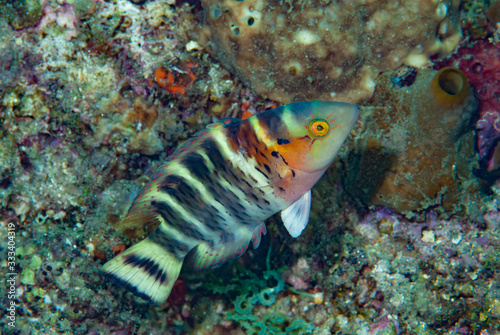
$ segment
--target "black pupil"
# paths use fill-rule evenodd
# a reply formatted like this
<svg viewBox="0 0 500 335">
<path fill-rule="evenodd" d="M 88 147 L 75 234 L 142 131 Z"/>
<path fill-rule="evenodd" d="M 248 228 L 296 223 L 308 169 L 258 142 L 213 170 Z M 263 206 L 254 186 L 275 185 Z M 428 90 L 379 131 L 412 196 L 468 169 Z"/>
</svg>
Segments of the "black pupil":
<svg viewBox="0 0 500 335">
<path fill-rule="evenodd" d="M 322 131 L 324 130 L 324 126 L 320 125 L 317 125 L 317 130 L 321 132 Z"/>
</svg>

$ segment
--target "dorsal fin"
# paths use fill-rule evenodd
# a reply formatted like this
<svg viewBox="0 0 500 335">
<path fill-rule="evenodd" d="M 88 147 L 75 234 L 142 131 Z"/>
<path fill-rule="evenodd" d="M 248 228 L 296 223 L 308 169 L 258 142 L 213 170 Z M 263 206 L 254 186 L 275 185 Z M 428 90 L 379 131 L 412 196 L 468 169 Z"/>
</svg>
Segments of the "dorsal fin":
<svg viewBox="0 0 500 335">
<path fill-rule="evenodd" d="M 191 138 L 187 140 L 169 156 L 152 177 L 151 181 L 146 184 L 140 191 L 132 206 L 129 210 L 127 217 L 119 224 L 118 230 L 128 237 L 129 240 L 134 241 L 141 240 L 147 236 L 156 229 L 159 224 L 156 214 L 151 210 L 150 199 L 158 186 L 157 180 L 163 176 L 163 173 L 170 163 L 182 153 L 188 150 L 201 140 L 205 138 L 211 129 L 219 127 L 227 127 L 242 121 L 237 118 L 224 118 L 219 121 L 208 125 L 206 128 L 195 133 Z"/>
<path fill-rule="evenodd" d="M 224 127 L 227 127 L 234 124 L 242 122 L 241 121 L 241 119 L 237 118 L 231 118 L 227 117 L 229 118 L 224 118 L 219 121 Z"/>
<path fill-rule="evenodd" d="M 224 118 L 219 121 L 208 125 L 207 124 L 206 128 L 199 131 L 194 134 L 194 136 L 187 140 L 178 148 L 174 152 L 174 153 L 167 158 L 167 161 L 170 161 L 178 157 L 178 155 L 186 151 L 202 139 L 206 137 L 207 133 L 212 129 L 215 129 L 219 127 L 223 127 L 226 128 L 231 125 L 241 122 L 241 119 L 235 118 Z"/>
<path fill-rule="evenodd" d="M 170 161 L 174 160 L 176 158 L 182 153 L 186 151 L 206 136 L 209 131 L 209 129 L 202 129 L 194 134 L 194 136 L 185 141 L 182 145 L 175 150 L 173 154 L 168 157 L 167 156 L 167 161 L 165 164 Z"/>
<path fill-rule="evenodd" d="M 222 127 L 227 128 L 228 126 L 236 124 L 241 122 L 242 120 L 238 118 L 231 118 L 227 117 L 229 118 L 223 118 L 216 122 L 210 124 L 205 128 L 210 129 L 215 129 L 219 127 Z"/>
</svg>

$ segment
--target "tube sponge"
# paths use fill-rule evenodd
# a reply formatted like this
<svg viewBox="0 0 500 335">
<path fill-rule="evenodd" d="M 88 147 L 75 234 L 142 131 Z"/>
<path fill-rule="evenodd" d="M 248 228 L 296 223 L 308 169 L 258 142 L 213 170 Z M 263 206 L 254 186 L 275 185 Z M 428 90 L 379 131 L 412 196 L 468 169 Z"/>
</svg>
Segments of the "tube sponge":
<svg viewBox="0 0 500 335">
<path fill-rule="evenodd" d="M 474 148 L 474 138 L 471 125 L 471 121 L 477 110 L 478 104 L 466 77 L 461 71 L 449 67 L 436 71 L 428 69 L 419 71 L 413 83 L 408 86 L 394 86 L 394 75 L 390 73 L 383 74 L 378 79 L 372 105 L 377 106 L 372 109 L 364 108 L 365 128 L 356 139 L 355 149 L 348 158 L 347 186 L 350 193 L 365 204 L 383 205 L 402 213 L 422 210 L 432 206 L 440 206 L 447 211 L 460 207 L 459 199 L 477 187 L 477 180 L 471 179 L 473 166 L 476 162 Z"/>
<path fill-rule="evenodd" d="M 430 90 L 437 105 L 439 105 L 445 108 L 451 108 L 462 104 L 470 94 L 470 86 L 467 78 L 463 72 L 457 69 L 450 67 L 445 67 L 440 70 L 434 75 L 430 85 Z"/>
</svg>

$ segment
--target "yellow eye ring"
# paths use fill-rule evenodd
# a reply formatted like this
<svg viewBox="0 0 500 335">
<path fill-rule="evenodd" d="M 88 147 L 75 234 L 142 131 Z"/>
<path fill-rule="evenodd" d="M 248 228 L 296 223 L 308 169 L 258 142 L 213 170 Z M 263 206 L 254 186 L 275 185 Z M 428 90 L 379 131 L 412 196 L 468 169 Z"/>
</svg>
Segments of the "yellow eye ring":
<svg viewBox="0 0 500 335">
<path fill-rule="evenodd" d="M 328 122 L 323 120 L 318 120 L 316 119 L 311 121 L 308 128 L 309 134 L 315 138 L 317 138 L 322 137 L 328 134 L 330 128 Z"/>
</svg>

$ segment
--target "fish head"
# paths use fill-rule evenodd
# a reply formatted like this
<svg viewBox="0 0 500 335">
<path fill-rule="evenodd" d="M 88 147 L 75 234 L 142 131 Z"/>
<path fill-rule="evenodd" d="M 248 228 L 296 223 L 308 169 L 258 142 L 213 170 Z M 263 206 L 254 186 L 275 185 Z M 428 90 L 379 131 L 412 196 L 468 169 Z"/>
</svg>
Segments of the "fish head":
<svg viewBox="0 0 500 335">
<path fill-rule="evenodd" d="M 348 103 L 325 101 L 312 101 L 295 103 L 276 108 L 276 113 L 280 115 L 281 123 L 274 121 L 275 125 L 269 124 L 267 128 L 269 132 L 269 140 L 272 144 L 272 149 L 278 152 L 289 167 L 303 172 L 312 173 L 325 171 L 331 164 L 358 119 L 359 111 L 357 105 Z M 273 117 L 264 117 L 268 122 L 273 123 Z"/>
</svg>

